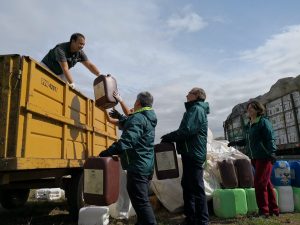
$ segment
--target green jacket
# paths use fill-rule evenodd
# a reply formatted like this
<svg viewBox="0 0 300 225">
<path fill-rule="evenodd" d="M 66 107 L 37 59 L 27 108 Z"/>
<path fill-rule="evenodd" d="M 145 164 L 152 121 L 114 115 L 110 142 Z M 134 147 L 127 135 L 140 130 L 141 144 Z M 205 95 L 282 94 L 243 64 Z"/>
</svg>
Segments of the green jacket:
<svg viewBox="0 0 300 225">
<path fill-rule="evenodd" d="M 123 132 L 119 140 L 111 145 L 107 150 L 110 155 L 119 155 L 121 159 L 122 168 L 127 171 L 143 175 L 150 175 L 153 173 L 154 159 L 154 149 L 155 127 L 157 123 L 157 119 L 155 113 L 151 107 L 144 107 L 128 117 L 124 123 Z"/>
<path fill-rule="evenodd" d="M 208 126 L 207 115 L 209 112 L 209 103 L 197 100 L 195 101 L 185 103 L 186 112 L 184 113 L 183 118 L 179 127 L 178 130 L 172 132 L 163 136 L 162 139 L 172 142 L 176 142 L 176 146 L 178 154 L 187 155 L 191 156 L 194 160 L 202 166 L 206 160 L 207 148 L 207 132 Z"/>
<path fill-rule="evenodd" d="M 272 125 L 269 120 L 265 117 L 262 116 L 257 118 L 255 122 L 251 125 L 250 122 L 247 124 L 246 131 L 245 143 L 246 145 L 246 154 L 252 159 L 269 159 L 271 155 L 271 154 L 276 152 L 276 149 L 275 138 L 273 130 Z"/>
</svg>

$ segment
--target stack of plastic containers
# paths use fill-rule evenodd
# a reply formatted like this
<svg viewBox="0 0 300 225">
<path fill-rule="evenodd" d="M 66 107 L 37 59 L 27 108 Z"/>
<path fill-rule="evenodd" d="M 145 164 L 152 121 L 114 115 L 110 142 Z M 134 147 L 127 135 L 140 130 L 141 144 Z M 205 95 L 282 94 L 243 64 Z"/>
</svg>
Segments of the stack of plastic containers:
<svg viewBox="0 0 300 225">
<path fill-rule="evenodd" d="M 251 189 L 253 186 L 253 176 L 251 164 L 249 160 L 245 159 L 238 159 L 236 160 L 224 160 L 218 163 L 219 170 L 221 178 L 221 185 L 223 189 L 216 189 L 213 194 L 213 206 L 215 215 L 222 218 L 231 218 L 235 217 L 239 215 L 246 215 L 251 209 L 251 212 L 257 210 L 256 202 L 254 193 Z M 248 197 L 247 192 L 250 192 L 249 196 Z"/>
<path fill-rule="evenodd" d="M 274 165 L 272 171 L 271 180 L 276 189 L 278 193 L 278 205 L 281 213 L 288 212 L 293 212 L 294 210 L 294 203 L 293 190 L 291 184 L 291 179 L 290 166 L 288 162 L 286 161 L 277 161 Z"/>
<path fill-rule="evenodd" d="M 290 162 L 291 181 L 291 183 L 293 191 L 294 204 L 294 208 L 295 212 L 300 212 L 300 161 L 298 160 L 299 161 L 294 161 Z"/>
</svg>

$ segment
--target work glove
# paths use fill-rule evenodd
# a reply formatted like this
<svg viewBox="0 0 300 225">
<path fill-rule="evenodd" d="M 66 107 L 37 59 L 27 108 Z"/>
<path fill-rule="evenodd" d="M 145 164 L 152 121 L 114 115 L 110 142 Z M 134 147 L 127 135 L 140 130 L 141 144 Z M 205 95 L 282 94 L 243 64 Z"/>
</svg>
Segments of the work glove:
<svg viewBox="0 0 300 225">
<path fill-rule="evenodd" d="M 120 120 L 124 117 L 120 112 L 115 109 L 113 109 L 109 112 L 109 116 L 115 119 L 119 119 Z"/>
<path fill-rule="evenodd" d="M 120 92 L 114 91 L 113 96 L 118 102 L 122 102 L 123 101 L 121 95 L 118 93 Z"/>
<path fill-rule="evenodd" d="M 69 86 L 73 89 L 75 89 L 75 83 L 73 82 L 74 83 L 69 83 Z"/>
<path fill-rule="evenodd" d="M 236 141 L 232 141 L 228 143 L 227 146 L 229 147 L 236 146 Z"/>
<path fill-rule="evenodd" d="M 111 155 L 108 150 L 106 150 L 101 152 L 100 151 L 99 157 L 107 157 L 111 156 Z"/>
<path fill-rule="evenodd" d="M 173 142 L 170 136 L 171 135 L 166 134 L 161 137 L 161 142 L 169 143 Z"/>
</svg>

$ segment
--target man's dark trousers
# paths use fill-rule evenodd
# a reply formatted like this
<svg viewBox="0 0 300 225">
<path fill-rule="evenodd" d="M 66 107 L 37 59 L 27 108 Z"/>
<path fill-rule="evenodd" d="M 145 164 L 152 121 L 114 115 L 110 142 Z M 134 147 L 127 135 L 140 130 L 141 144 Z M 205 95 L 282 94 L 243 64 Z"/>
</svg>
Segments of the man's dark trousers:
<svg viewBox="0 0 300 225">
<path fill-rule="evenodd" d="M 137 224 L 135 225 L 157 225 L 156 221 L 152 207 L 150 203 L 148 195 L 149 191 L 149 176 L 140 175 L 135 173 L 127 172 L 127 190 L 132 204 L 135 211 L 137 215 Z"/>
<path fill-rule="evenodd" d="M 195 161 L 195 159 L 188 155 L 182 155 L 183 172 L 181 184 L 183 189 L 184 208 L 184 212 L 186 219 L 187 225 L 204 225 L 209 224 L 209 217 L 206 197 L 205 192 L 205 188 L 203 178 L 203 168 L 200 164 Z"/>
</svg>

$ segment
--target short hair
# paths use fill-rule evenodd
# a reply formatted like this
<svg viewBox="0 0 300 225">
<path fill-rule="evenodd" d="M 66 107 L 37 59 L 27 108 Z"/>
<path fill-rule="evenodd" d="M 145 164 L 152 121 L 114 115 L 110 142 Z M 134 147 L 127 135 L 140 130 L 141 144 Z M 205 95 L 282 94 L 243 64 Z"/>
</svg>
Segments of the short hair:
<svg viewBox="0 0 300 225">
<path fill-rule="evenodd" d="M 139 100 L 142 107 L 152 107 L 153 103 L 153 97 L 149 92 L 145 91 L 146 92 L 140 92 L 137 96 L 137 100 Z"/>
<path fill-rule="evenodd" d="M 264 115 L 265 111 L 265 108 L 263 104 L 255 100 L 250 101 L 247 105 L 247 110 L 251 104 L 251 106 L 252 106 L 255 111 L 256 111 L 258 116 Z"/>
<path fill-rule="evenodd" d="M 203 100 L 203 102 L 206 98 L 206 94 L 204 90 L 201 88 L 195 87 L 190 91 L 198 98 L 196 99 Z"/>
<path fill-rule="evenodd" d="M 85 36 L 83 34 L 79 33 L 76 33 L 72 34 L 70 38 L 70 42 L 72 42 L 73 40 L 76 41 L 79 37 L 83 37 L 81 38 L 85 39 Z"/>
</svg>

